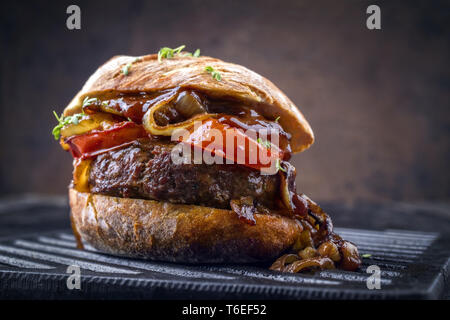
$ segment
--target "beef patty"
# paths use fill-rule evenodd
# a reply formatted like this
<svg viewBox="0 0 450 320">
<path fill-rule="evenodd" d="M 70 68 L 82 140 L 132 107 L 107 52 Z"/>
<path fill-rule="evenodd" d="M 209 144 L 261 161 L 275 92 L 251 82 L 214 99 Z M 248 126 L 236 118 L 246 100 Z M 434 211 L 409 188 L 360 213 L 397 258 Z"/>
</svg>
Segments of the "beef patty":
<svg viewBox="0 0 450 320">
<path fill-rule="evenodd" d="M 192 204 L 220 208 L 230 208 L 230 201 L 244 197 L 252 197 L 256 204 L 269 208 L 275 208 L 279 192 L 279 175 L 261 175 L 260 171 L 233 164 L 174 164 L 171 158 L 171 152 L 175 145 L 171 142 L 156 141 L 148 139 L 140 139 L 129 146 L 99 155 L 92 163 L 89 178 L 92 193 L 121 197 L 148 199 L 166 201 L 173 203 Z"/>
</svg>

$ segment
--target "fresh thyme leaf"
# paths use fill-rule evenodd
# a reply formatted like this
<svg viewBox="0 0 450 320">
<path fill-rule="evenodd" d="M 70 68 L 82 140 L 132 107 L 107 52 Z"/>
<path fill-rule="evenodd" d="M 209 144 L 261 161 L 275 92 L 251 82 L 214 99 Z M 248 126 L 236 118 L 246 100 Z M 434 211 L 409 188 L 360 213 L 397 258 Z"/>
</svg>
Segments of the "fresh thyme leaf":
<svg viewBox="0 0 450 320">
<path fill-rule="evenodd" d="M 73 124 L 77 125 L 79 122 L 79 118 L 77 117 L 73 117 L 72 122 Z"/>
<path fill-rule="evenodd" d="M 59 118 L 55 111 L 53 111 L 53 113 L 58 122 L 58 125 L 53 128 L 52 133 L 56 141 L 57 139 L 58 141 L 61 135 L 61 129 L 65 126 L 69 124 L 73 124 L 77 125 L 85 114 L 83 113 L 73 114 L 75 115 L 64 117 L 62 114 Z"/>
<path fill-rule="evenodd" d="M 194 53 L 188 52 L 179 53 L 183 56 L 198 57 L 200 56 L 200 49 L 195 49 L 197 50 Z"/>
<path fill-rule="evenodd" d="M 174 54 L 177 54 L 181 52 L 185 47 L 185 45 L 182 45 L 178 47 L 173 50 Z"/>
<path fill-rule="evenodd" d="M 57 139 L 58 141 L 61 135 L 61 129 L 65 126 L 71 124 L 78 125 L 82 117 L 86 115 L 84 112 L 65 117 L 61 114 L 62 115 L 58 117 L 57 113 L 54 110 L 53 113 L 55 117 L 58 122 L 58 124 L 53 128 L 52 133 L 56 141 Z M 87 95 L 83 101 L 82 108 L 93 104 L 99 102 L 99 99 L 94 97 L 90 99 Z M 102 102 L 103 105 L 106 102 Z"/>
<path fill-rule="evenodd" d="M 63 126 L 60 119 L 57 115 L 55 111 L 53 111 L 53 112 L 55 116 L 58 121 L 58 125 L 53 128 L 52 133 L 54 137 L 55 140 L 59 140 L 60 136 L 60 133 L 61 129 Z"/>
<path fill-rule="evenodd" d="M 158 61 L 161 62 L 163 58 L 169 59 L 174 57 L 175 55 L 180 53 L 185 47 L 185 44 L 174 49 L 168 47 L 164 47 L 159 50 L 158 55 Z"/>
<path fill-rule="evenodd" d="M 126 77 L 129 74 L 130 70 L 132 64 L 130 63 L 129 63 L 122 68 L 122 72 Z"/>
<path fill-rule="evenodd" d="M 373 255 L 371 254 L 364 254 L 360 256 L 363 258 L 369 258 Z"/>
<path fill-rule="evenodd" d="M 83 100 L 83 104 L 82 107 L 88 106 L 97 102 L 98 100 L 98 99 L 94 97 L 95 98 L 89 98 L 88 96 Z"/>
<path fill-rule="evenodd" d="M 280 118 L 280 116 L 279 116 L 274 120 L 277 124 Z"/>
<path fill-rule="evenodd" d="M 257 142 L 260 144 L 264 146 L 268 149 L 272 148 L 271 147 L 271 142 L 270 142 L 266 140 L 263 141 L 260 137 L 259 139 L 258 137 Z"/>
<path fill-rule="evenodd" d="M 286 172 L 286 170 L 281 166 L 280 159 L 277 159 L 276 162 L 276 167 L 277 171 L 280 170 L 284 172 Z"/>
<path fill-rule="evenodd" d="M 215 80 L 220 81 L 222 80 L 221 75 L 218 71 L 214 70 L 214 68 L 210 66 L 206 66 L 208 67 L 205 67 L 205 71 L 211 74 L 211 75 Z"/>
</svg>

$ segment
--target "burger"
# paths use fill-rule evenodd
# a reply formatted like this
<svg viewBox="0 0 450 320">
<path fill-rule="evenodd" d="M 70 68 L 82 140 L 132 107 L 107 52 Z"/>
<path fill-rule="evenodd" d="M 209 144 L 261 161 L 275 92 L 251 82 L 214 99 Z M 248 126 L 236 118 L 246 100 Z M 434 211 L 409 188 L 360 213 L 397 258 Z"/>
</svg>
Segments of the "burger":
<svg viewBox="0 0 450 320">
<path fill-rule="evenodd" d="M 293 102 L 270 81 L 245 67 L 200 55 L 200 51 L 186 52 L 181 48 L 162 48 L 159 53 L 139 57 L 115 56 L 98 68 L 59 116 L 55 113 L 58 123 L 52 133 L 60 145 L 73 156 L 73 176 L 69 191 L 71 225 L 79 248 L 89 247 L 113 255 L 183 263 L 225 263 L 274 262 L 270 269 L 291 272 L 314 269 L 339 268 L 355 271 L 361 263 L 356 246 L 334 234 L 331 219 L 315 202 L 296 190 L 296 170 L 289 162 L 291 155 L 307 149 L 315 140 L 310 126 Z"/>
</svg>

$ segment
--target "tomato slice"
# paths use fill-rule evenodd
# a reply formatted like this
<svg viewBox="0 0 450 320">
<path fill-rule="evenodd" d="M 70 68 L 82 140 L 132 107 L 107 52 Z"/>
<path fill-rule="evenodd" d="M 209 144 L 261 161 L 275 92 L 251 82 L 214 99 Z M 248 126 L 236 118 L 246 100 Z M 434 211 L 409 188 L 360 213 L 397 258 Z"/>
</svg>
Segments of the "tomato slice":
<svg viewBox="0 0 450 320">
<path fill-rule="evenodd" d="M 127 122 L 121 122 L 114 125 L 109 129 L 105 130 L 95 130 L 85 134 L 73 136 L 64 141 L 69 147 L 70 152 L 74 158 L 79 158 L 84 159 L 96 156 L 100 154 L 129 143 L 139 138 L 147 137 L 148 135 L 142 126 L 129 121 Z"/>
<path fill-rule="evenodd" d="M 276 173 L 275 164 L 283 158 L 283 151 L 274 144 L 259 140 L 256 133 L 251 136 L 247 134 L 241 129 L 220 122 L 216 119 L 211 119 L 201 122 L 201 125 L 195 125 L 189 128 L 187 134 L 180 139 L 181 142 L 186 143 L 199 150 L 202 150 L 202 160 L 205 155 L 205 150 L 210 155 L 225 159 L 227 163 L 233 163 L 242 165 L 256 169 L 265 170 L 270 174 Z M 142 125 L 139 125 L 133 122 L 121 122 L 114 125 L 109 129 L 105 130 L 94 130 L 85 134 L 73 136 L 64 140 L 73 157 L 79 159 L 87 159 L 128 144 L 139 138 L 149 137 Z"/>
<path fill-rule="evenodd" d="M 203 122 L 200 126 L 196 125 L 188 129 L 189 134 L 180 138 L 181 142 L 189 144 L 195 148 L 205 151 L 212 155 L 220 157 L 227 160 L 227 163 L 235 163 L 256 169 L 274 169 L 275 164 L 283 158 L 283 151 L 277 146 L 266 141 L 259 140 L 256 133 L 252 136 L 245 134 L 243 130 L 220 122 L 214 118 Z"/>
</svg>

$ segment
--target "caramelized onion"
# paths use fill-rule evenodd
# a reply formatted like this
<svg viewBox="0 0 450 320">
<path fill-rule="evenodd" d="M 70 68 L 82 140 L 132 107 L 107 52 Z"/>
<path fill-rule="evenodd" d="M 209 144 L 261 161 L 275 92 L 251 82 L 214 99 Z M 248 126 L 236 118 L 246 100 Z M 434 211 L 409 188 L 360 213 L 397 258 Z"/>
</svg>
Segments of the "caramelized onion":
<svg viewBox="0 0 450 320">
<path fill-rule="evenodd" d="M 306 202 L 306 209 L 307 215 L 304 217 L 293 214 L 302 226 L 303 231 L 299 232 L 299 236 L 291 248 L 291 254 L 285 254 L 274 262 L 271 269 L 286 272 L 298 272 L 312 268 L 327 269 L 331 269 L 337 266 L 342 269 L 350 271 L 356 270 L 361 264 L 361 260 L 356 246 L 350 242 L 344 240 L 338 235 L 333 232 L 333 225 L 329 216 L 313 201 L 305 195 L 303 194 L 297 196 Z M 291 192 L 292 185 L 289 181 L 289 172 L 286 166 L 287 176 L 282 175 L 282 184 L 284 184 L 285 191 Z M 291 199 L 283 199 L 285 201 Z M 297 251 L 297 254 L 292 253 Z"/>
<path fill-rule="evenodd" d="M 295 254 L 285 254 L 275 261 L 269 269 L 275 271 L 295 273 L 305 270 L 305 269 L 318 268 L 322 270 L 325 269 L 333 269 L 335 268 L 334 264 L 332 260 L 326 257 L 318 257 L 302 258 Z"/>
<path fill-rule="evenodd" d="M 112 125 L 116 122 L 111 114 L 103 113 L 97 113 L 85 115 L 81 118 L 77 124 L 71 123 L 65 126 L 61 130 L 61 137 L 70 137 L 76 135 L 80 135 L 93 130 L 101 127 L 106 128 Z"/>
<path fill-rule="evenodd" d="M 326 241 L 319 246 L 318 251 L 319 255 L 323 257 L 328 257 L 335 262 L 336 262 L 340 261 L 341 257 L 339 253 L 339 250 L 335 243 L 334 243 L 330 241 Z"/>
<path fill-rule="evenodd" d="M 303 259 L 306 259 L 316 257 L 318 256 L 318 254 L 317 250 L 312 247 L 306 247 L 297 254 Z"/>
<path fill-rule="evenodd" d="M 317 258 L 310 258 L 297 261 L 296 261 L 285 267 L 283 271 L 285 272 L 296 273 L 301 271 L 305 269 L 318 268 L 322 270 L 327 269 L 333 269 L 335 268 L 334 264 L 332 260 L 328 258 L 319 257 Z"/>
<path fill-rule="evenodd" d="M 184 91 L 179 94 L 175 103 L 175 108 L 183 117 L 187 119 L 192 117 L 198 114 L 207 113 L 198 96 L 198 95 L 193 92 L 189 91 Z"/>
<path fill-rule="evenodd" d="M 297 216 L 305 217 L 307 214 L 307 201 L 296 193 L 296 189 L 295 180 L 296 174 L 295 167 L 290 164 L 290 163 L 283 161 L 281 165 L 286 172 L 280 172 L 280 191 L 281 199 L 284 205 L 289 211 L 292 215 Z"/>
<path fill-rule="evenodd" d="M 294 262 L 299 260 L 300 258 L 298 255 L 294 254 L 285 254 L 276 260 L 269 269 L 271 270 L 278 271 L 283 271 L 286 265 Z"/>
<path fill-rule="evenodd" d="M 151 106 L 149 110 L 144 114 L 143 121 L 144 128 L 150 133 L 154 135 L 159 135 L 170 136 L 174 130 L 190 127 L 194 121 L 201 121 L 216 116 L 213 114 L 208 114 L 195 93 L 188 91 L 183 91 L 177 97 L 175 93 L 166 99 L 162 100 Z"/>
<path fill-rule="evenodd" d="M 301 231 L 293 246 L 292 245 L 292 250 L 297 252 L 309 246 L 313 246 L 314 245 L 312 241 L 311 235 L 309 231 L 304 229 L 304 225 L 299 220 L 299 224 L 301 225 Z"/>
<path fill-rule="evenodd" d="M 351 271 L 355 270 L 360 266 L 362 262 L 360 257 L 356 246 L 352 243 L 348 241 L 343 240 L 341 245 L 340 250 L 342 254 L 342 260 L 339 266 L 343 269 L 346 270 Z"/>
</svg>

